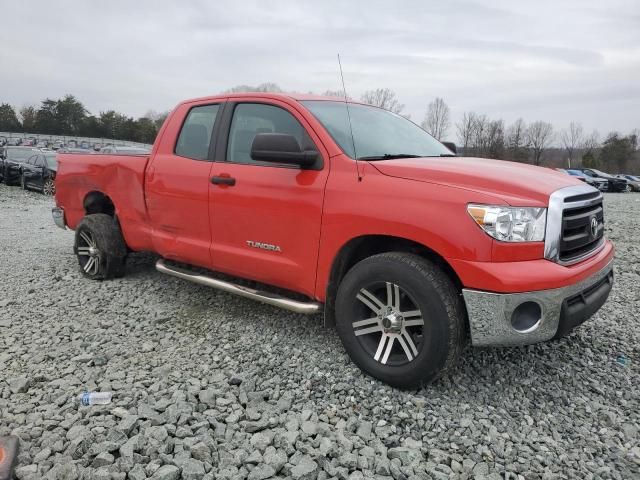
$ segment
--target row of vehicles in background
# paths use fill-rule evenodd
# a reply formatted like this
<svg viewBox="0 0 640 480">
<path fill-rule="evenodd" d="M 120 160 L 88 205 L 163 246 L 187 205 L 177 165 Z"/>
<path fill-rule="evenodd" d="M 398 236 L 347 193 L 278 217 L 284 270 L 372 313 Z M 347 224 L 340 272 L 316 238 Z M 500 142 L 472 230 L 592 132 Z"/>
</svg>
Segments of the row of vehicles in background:
<svg viewBox="0 0 640 480">
<path fill-rule="evenodd" d="M 58 140 L 45 140 L 34 137 L 16 138 L 8 138 L 0 136 L 0 148 L 4 146 L 15 146 L 30 147 L 42 149 L 47 149 L 55 151 L 60 151 L 60 153 L 90 153 L 94 152 L 103 153 L 115 153 L 109 150 L 125 148 L 124 149 L 144 150 L 151 151 L 143 147 L 123 146 L 118 146 L 111 143 L 91 142 L 86 140 L 80 141 L 71 139 L 65 142 Z"/>
<path fill-rule="evenodd" d="M 57 153 L 95 153 L 133 155 L 141 155 L 150 154 L 149 150 L 138 147 L 115 146 L 111 145 L 103 148 L 98 153 L 88 149 L 66 147 L 55 151 L 48 149 L 26 146 L 8 146 L 0 147 L 0 180 L 9 185 L 20 185 L 24 190 L 31 189 L 37 190 L 47 195 L 55 195 L 55 179 L 57 171 Z"/>
<path fill-rule="evenodd" d="M 611 175 L 596 169 L 588 168 L 574 168 L 570 169 L 556 169 L 567 174 L 578 178 L 587 184 L 592 186 L 603 192 L 629 192 L 631 191 L 640 192 L 640 177 L 628 174 Z"/>
</svg>

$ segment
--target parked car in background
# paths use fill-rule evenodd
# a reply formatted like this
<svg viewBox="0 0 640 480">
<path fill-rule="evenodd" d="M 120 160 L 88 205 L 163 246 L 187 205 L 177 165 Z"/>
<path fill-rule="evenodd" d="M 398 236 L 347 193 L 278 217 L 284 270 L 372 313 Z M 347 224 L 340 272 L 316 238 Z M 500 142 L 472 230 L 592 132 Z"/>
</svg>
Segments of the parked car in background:
<svg viewBox="0 0 640 480">
<path fill-rule="evenodd" d="M 19 146 L 21 147 L 7 146 L 8 147 L 3 147 L 1 155 L 2 158 L 0 166 L 3 181 L 8 185 L 15 185 L 19 183 L 21 174 L 21 167 L 33 154 L 41 151 L 36 148 Z"/>
<path fill-rule="evenodd" d="M 624 174 L 618 174 L 620 175 L 616 175 L 616 177 L 625 179 L 627 182 L 631 190 L 636 192 L 640 192 L 640 177 L 632 175 Z"/>
<path fill-rule="evenodd" d="M 588 168 L 584 168 L 580 169 L 576 169 L 581 171 L 588 176 L 595 179 L 602 179 L 608 181 L 607 190 L 609 192 L 623 192 L 628 191 L 628 184 L 626 180 L 619 178 L 596 169 Z"/>
<path fill-rule="evenodd" d="M 145 155 L 150 153 L 150 150 L 145 148 L 140 147 L 120 146 L 115 146 L 111 145 L 113 146 L 103 147 L 99 152 L 103 154 L 124 155 Z"/>
<path fill-rule="evenodd" d="M 55 195 L 55 178 L 57 170 L 57 154 L 52 152 L 42 152 L 31 156 L 27 160 L 21 167 L 21 186 L 23 190 L 32 189 L 36 189 L 47 195 Z"/>
<path fill-rule="evenodd" d="M 65 153 L 86 154 L 92 154 L 97 153 L 90 149 L 86 149 L 75 147 L 64 147 L 57 150 L 57 153 Z"/>
<path fill-rule="evenodd" d="M 592 177 L 590 177 L 580 170 L 572 169 L 556 169 L 567 174 L 575 177 L 589 185 L 594 187 L 601 191 L 607 191 L 608 185 L 608 180 Z"/>
</svg>

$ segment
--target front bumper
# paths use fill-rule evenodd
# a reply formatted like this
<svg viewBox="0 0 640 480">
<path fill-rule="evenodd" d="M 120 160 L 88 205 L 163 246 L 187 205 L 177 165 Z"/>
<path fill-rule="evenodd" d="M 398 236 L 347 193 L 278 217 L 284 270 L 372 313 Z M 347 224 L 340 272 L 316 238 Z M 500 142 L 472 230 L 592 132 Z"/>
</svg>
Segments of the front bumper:
<svg viewBox="0 0 640 480">
<path fill-rule="evenodd" d="M 54 207 L 52 210 L 52 215 L 54 222 L 59 228 L 64 229 L 66 228 L 66 221 L 64 213 L 64 209 L 61 207 Z"/>
<path fill-rule="evenodd" d="M 567 334 L 571 329 L 587 320 L 605 303 L 613 284 L 613 261 L 610 261 L 601 269 L 579 282 L 559 288 L 519 293 L 496 293 L 470 289 L 463 289 L 463 295 L 467 308 L 472 342 L 473 346 L 508 346 L 530 344 L 544 341 Z"/>
</svg>

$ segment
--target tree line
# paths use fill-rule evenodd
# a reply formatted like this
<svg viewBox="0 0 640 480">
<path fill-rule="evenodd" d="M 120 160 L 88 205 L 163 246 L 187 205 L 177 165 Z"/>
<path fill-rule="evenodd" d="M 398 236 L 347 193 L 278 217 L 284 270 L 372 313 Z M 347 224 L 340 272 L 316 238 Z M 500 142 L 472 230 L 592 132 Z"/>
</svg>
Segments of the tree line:
<svg viewBox="0 0 640 480">
<path fill-rule="evenodd" d="M 90 114 L 82 102 L 72 95 L 67 95 L 60 99 L 44 99 L 39 106 L 28 105 L 17 110 L 11 105 L 7 103 L 0 104 L 0 131 L 7 132 L 77 136 L 124 140 L 150 144 L 154 142 L 157 133 L 168 113 L 158 113 L 151 110 L 141 117 L 136 119 L 112 110 L 101 112 L 97 115 Z"/>
<path fill-rule="evenodd" d="M 640 172 L 639 133 L 637 129 L 625 135 L 615 132 L 610 133 L 602 140 L 597 130 L 587 134 L 579 122 L 571 122 L 567 128 L 557 131 L 551 123 L 541 120 L 528 123 L 521 118 L 507 126 L 502 119 L 491 119 L 487 115 L 474 112 L 464 112 L 459 121 L 452 125 L 450 109 L 444 100 L 438 97 L 429 103 L 420 126 L 439 140 L 446 140 L 453 127 L 460 153 L 464 155 L 501 159 L 551 166 L 600 168 L 612 172 Z M 157 133 L 168 113 L 149 112 L 138 119 L 110 110 L 94 115 L 90 114 L 83 104 L 71 94 L 57 100 L 46 98 L 39 107 L 26 105 L 17 111 L 7 103 L 0 104 L 0 131 L 95 137 L 153 143 Z M 364 91 L 359 100 L 410 118 L 404 113 L 405 105 L 400 102 L 395 92 L 387 87 Z M 272 81 L 255 86 L 239 85 L 228 89 L 223 93 L 250 92 L 283 92 L 281 88 Z M 322 95 L 344 98 L 345 92 L 338 90 L 325 90 Z"/>
</svg>

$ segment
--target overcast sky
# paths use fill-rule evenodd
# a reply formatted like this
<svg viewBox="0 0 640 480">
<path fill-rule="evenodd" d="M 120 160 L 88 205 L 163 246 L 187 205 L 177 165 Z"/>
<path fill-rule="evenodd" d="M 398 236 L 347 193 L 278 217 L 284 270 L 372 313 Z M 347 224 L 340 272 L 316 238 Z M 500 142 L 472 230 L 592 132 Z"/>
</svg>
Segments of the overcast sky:
<svg viewBox="0 0 640 480">
<path fill-rule="evenodd" d="M 0 101 L 18 106 L 74 93 L 93 114 L 112 108 L 132 116 L 139 116 L 151 109 L 158 111 L 169 109 L 182 99 L 218 93 L 237 84 L 276 83 L 286 90 L 317 93 L 341 88 L 335 53 L 341 53 L 348 94 L 357 99 L 365 90 L 386 87 L 393 89 L 414 121 L 421 122 L 430 99 L 441 95 L 450 106 L 454 122 L 466 111 L 474 111 L 510 122 L 521 116 L 527 121 L 548 120 L 560 129 L 573 120 L 581 121 L 587 130 L 627 132 L 640 126 L 640 0 L 436 1 L 267 1 L 107 1 L 4 1 L 0 14 Z M 448 136 L 455 140 L 455 129 L 452 125 Z"/>
</svg>

